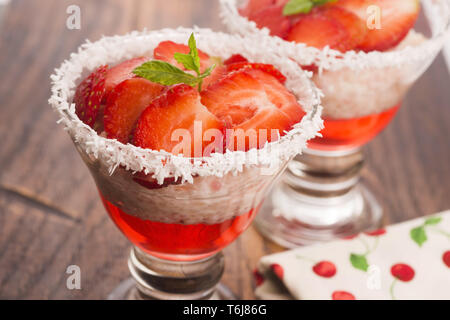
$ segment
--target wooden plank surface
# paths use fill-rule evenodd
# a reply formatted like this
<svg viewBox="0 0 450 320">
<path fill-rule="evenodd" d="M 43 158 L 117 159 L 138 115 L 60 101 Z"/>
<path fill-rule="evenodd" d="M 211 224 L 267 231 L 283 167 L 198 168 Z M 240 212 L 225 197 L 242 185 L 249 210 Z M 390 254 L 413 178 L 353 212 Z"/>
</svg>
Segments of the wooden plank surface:
<svg viewBox="0 0 450 320">
<path fill-rule="evenodd" d="M 129 275 L 126 265 L 129 245 L 106 215 L 95 189 L 94 183 L 67 135 L 55 122 L 56 117 L 47 102 L 50 92 L 49 74 L 87 38 L 95 41 L 102 35 L 120 34 L 133 30 L 196 25 L 224 31 L 218 17 L 217 1 L 210 0 L 22 0 L 13 0 L 5 15 L 0 28 L 0 161 L 0 298 L 15 299 L 102 299 L 123 279 Z M 387 214 L 386 223 L 396 222 L 450 208 L 450 150 L 449 146 L 450 126 L 450 79 L 443 59 L 441 55 L 410 92 L 399 114 L 387 130 L 367 147 L 367 164 L 362 175 L 382 203 Z M 263 239 L 251 228 L 226 249 L 226 271 L 223 280 L 240 298 L 254 298 L 251 273 L 261 256 L 281 249 Z M 81 267 L 82 291 L 66 289 L 66 267 L 73 264 Z M 65 25 L 67 7 L 73 4 L 80 5 L 82 21 L 81 30 L 68 30 Z"/>
</svg>

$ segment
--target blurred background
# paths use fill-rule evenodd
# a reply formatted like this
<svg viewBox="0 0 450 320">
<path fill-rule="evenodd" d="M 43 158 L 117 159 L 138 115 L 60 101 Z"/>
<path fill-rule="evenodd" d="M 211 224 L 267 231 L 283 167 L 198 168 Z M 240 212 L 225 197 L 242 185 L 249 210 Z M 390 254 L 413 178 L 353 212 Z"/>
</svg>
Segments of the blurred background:
<svg viewBox="0 0 450 320">
<path fill-rule="evenodd" d="M 51 109 L 47 101 L 50 95 L 50 75 L 86 38 L 94 41 L 105 35 L 121 34 L 134 30 L 196 25 L 224 31 L 218 15 L 218 2 L 214 0 L 15 0 L 8 1 L 0 0 L 0 282 L 0 299 L 103 299 L 122 280 L 129 276 L 126 264 L 130 246 L 106 215 L 93 181 L 66 133 L 56 124 L 57 116 Z M 367 163 L 362 176 L 384 206 L 386 224 L 430 214 L 450 208 L 450 111 L 450 75 L 442 53 L 431 67 L 412 89 L 394 122 L 366 149 Z M 227 265 L 223 281 L 241 298 L 254 298 L 252 272 L 261 256 L 281 249 L 260 237 L 251 227 L 247 232 L 225 250 Z M 68 265 L 78 265 L 81 270 L 81 290 L 69 290 L 66 286 Z M 80 29 L 68 29 L 66 22 L 72 12 L 66 11 L 74 4 L 80 8 Z"/>
</svg>

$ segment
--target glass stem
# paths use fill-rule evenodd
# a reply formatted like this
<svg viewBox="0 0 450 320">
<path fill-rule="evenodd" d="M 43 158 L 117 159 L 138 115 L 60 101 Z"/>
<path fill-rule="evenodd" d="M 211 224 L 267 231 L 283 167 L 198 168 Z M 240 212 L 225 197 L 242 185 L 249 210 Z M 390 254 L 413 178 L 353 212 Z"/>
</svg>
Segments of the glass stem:
<svg viewBox="0 0 450 320">
<path fill-rule="evenodd" d="M 360 147 L 350 150 L 327 151 L 307 149 L 302 153 L 289 162 L 287 169 L 272 191 L 270 199 L 266 201 L 255 221 L 255 225 L 263 234 L 283 246 L 292 247 L 317 243 L 350 236 L 366 230 L 379 228 L 382 212 L 381 208 L 370 191 L 359 183 L 361 171 L 364 161 L 364 157 Z"/>
<path fill-rule="evenodd" d="M 194 261 L 174 261 L 159 259 L 150 255 L 135 247 L 131 251 L 128 263 L 129 268 L 132 276 L 136 282 L 136 290 L 132 290 L 130 293 L 132 299 L 153 299 L 176 300 L 195 300 L 210 299 L 214 293 L 217 285 L 221 279 L 224 269 L 224 258 L 222 253 L 218 253 L 205 259 Z"/>
</svg>

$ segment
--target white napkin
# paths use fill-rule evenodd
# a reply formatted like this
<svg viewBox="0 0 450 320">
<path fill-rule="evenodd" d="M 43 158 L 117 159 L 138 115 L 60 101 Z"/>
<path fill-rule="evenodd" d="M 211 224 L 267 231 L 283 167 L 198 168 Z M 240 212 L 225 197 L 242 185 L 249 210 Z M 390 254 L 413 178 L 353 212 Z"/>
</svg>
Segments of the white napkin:
<svg viewBox="0 0 450 320">
<path fill-rule="evenodd" d="M 255 293 L 258 298 L 265 299 L 312 299 L 329 300 L 356 299 L 360 300 L 369 299 L 397 299 L 401 300 L 414 299 L 450 299 L 450 210 L 439 214 L 412 220 L 370 233 L 363 233 L 351 238 L 301 248 L 263 257 L 255 273 L 256 287 Z"/>
</svg>

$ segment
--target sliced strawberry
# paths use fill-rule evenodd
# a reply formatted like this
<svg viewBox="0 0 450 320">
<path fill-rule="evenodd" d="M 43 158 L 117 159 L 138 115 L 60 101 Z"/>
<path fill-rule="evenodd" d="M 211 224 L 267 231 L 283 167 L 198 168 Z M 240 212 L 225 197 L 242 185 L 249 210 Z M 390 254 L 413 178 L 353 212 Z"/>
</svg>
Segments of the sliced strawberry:
<svg viewBox="0 0 450 320">
<path fill-rule="evenodd" d="M 278 79 L 267 73 L 260 70 L 252 70 L 250 73 L 256 78 L 258 79 L 263 86 L 267 96 L 270 101 L 274 105 L 290 118 L 289 127 L 301 121 L 305 113 L 302 108 L 299 104 L 295 96 L 284 87 L 278 80 Z"/>
<path fill-rule="evenodd" d="M 206 77 L 203 81 L 202 88 L 204 89 L 210 87 L 208 86 L 216 82 L 222 78 L 222 77 L 226 76 L 227 72 L 227 68 L 223 66 L 216 66 L 212 72 L 210 76 Z"/>
<path fill-rule="evenodd" d="M 154 57 L 155 59 L 164 61 L 177 66 L 182 69 L 185 67 L 180 63 L 178 63 L 174 57 L 174 54 L 177 53 L 188 54 L 190 50 L 188 46 L 183 44 L 179 44 L 172 41 L 162 41 L 154 50 Z M 211 59 L 209 55 L 198 49 L 199 56 L 200 60 L 200 67 L 202 73 L 210 66 L 214 63 L 214 59 Z"/>
<path fill-rule="evenodd" d="M 76 90 L 74 98 L 75 108 L 77 116 L 86 124 L 93 127 L 96 122 L 99 111 L 101 108 L 101 103 L 106 91 L 105 82 L 108 66 L 101 66 L 79 84 Z"/>
<path fill-rule="evenodd" d="M 293 41 L 321 49 L 327 45 L 331 48 L 344 52 L 351 48 L 351 36 L 344 26 L 336 20 L 318 12 L 315 9 L 312 13 L 302 16 L 291 29 L 286 39 L 289 41 Z"/>
<path fill-rule="evenodd" d="M 151 175 L 147 175 L 143 172 L 139 172 L 134 174 L 133 180 L 137 183 L 146 188 L 151 190 L 164 188 L 170 185 L 176 185 L 181 184 L 181 178 L 177 179 L 173 178 L 174 177 L 165 178 L 162 184 L 158 183 L 157 179 L 151 177 Z"/>
<path fill-rule="evenodd" d="M 381 13 L 380 21 L 381 25 L 381 29 L 368 29 L 364 39 L 358 48 L 367 52 L 376 50 L 380 51 L 384 51 L 392 48 L 399 44 L 413 27 L 417 19 L 420 9 L 420 5 L 419 0 L 340 0 L 332 5 L 341 7 L 352 12 L 365 22 L 368 18 L 367 13 L 367 8 L 372 5 L 380 7 Z"/>
<path fill-rule="evenodd" d="M 268 141 L 274 141 L 292 126 L 293 121 L 283 109 L 291 111 L 292 106 L 287 107 L 281 97 L 282 93 L 274 94 L 277 89 L 286 94 L 287 91 L 276 78 L 260 70 L 255 69 L 243 68 L 229 74 L 202 92 L 202 102 L 209 110 L 226 124 L 232 131 L 227 130 L 227 149 L 244 151 L 262 146 Z M 297 108 L 301 110 L 300 106 L 296 104 Z M 287 98 L 286 101 L 293 102 Z M 278 85 L 272 87 L 274 83 Z"/>
<path fill-rule="evenodd" d="M 144 111 L 138 120 L 134 135 L 134 144 L 143 148 L 147 148 L 155 150 L 164 150 L 177 154 L 181 153 L 186 157 L 197 157 L 208 156 L 211 152 L 220 150 L 213 150 L 209 145 L 223 145 L 223 140 L 217 141 L 213 138 L 210 140 L 202 135 L 209 133 L 220 135 L 219 139 L 223 139 L 223 125 L 206 107 L 201 104 L 199 95 L 197 90 L 185 84 L 181 84 L 175 86 L 154 100 Z"/>
<path fill-rule="evenodd" d="M 309 71 L 315 73 L 317 73 L 319 69 L 317 65 L 313 64 L 309 64 L 311 65 L 300 65 L 300 67 L 304 70 Z"/>
<path fill-rule="evenodd" d="M 288 131 L 290 127 L 289 122 L 290 124 L 289 117 L 280 110 L 276 108 L 263 108 L 262 110 L 258 110 L 252 117 L 235 126 L 230 130 L 232 130 L 230 135 L 227 131 L 227 137 L 226 144 L 228 149 L 237 151 L 247 151 L 256 148 L 262 148 L 265 144 L 267 142 L 277 141 L 280 137 L 284 135 L 284 131 Z"/>
<path fill-rule="evenodd" d="M 240 14 L 247 17 L 251 14 L 261 9 L 274 4 L 275 1 L 281 1 L 279 0 L 248 0 L 246 4 L 241 8 L 239 10 Z"/>
<path fill-rule="evenodd" d="M 113 88 L 123 81 L 132 78 L 136 76 L 132 72 L 135 68 L 139 66 L 150 59 L 146 57 L 137 57 L 139 58 L 134 58 L 123 62 L 108 70 L 106 77 L 106 93 L 109 94 Z"/>
<path fill-rule="evenodd" d="M 239 54 L 234 54 L 226 60 L 224 61 L 224 65 L 229 65 L 235 63 L 249 62 L 248 61 L 246 58 Z"/>
<path fill-rule="evenodd" d="M 227 66 L 227 70 L 230 72 L 231 71 L 235 71 L 244 68 L 255 69 L 263 71 L 271 75 L 276 78 L 282 83 L 286 82 L 286 77 L 277 69 L 272 65 L 270 64 L 254 63 L 242 62 L 240 63 L 234 63 Z"/>
<path fill-rule="evenodd" d="M 272 107 L 260 82 L 255 77 L 251 76 L 249 70 L 243 69 L 229 74 L 205 90 L 201 94 L 201 101 L 208 109 L 212 113 L 227 123 L 227 127 L 233 127 L 252 117 L 258 109 L 267 106 Z"/>
<path fill-rule="evenodd" d="M 274 0 L 274 4 L 277 5 L 282 5 L 283 7 L 291 0 Z"/>
<path fill-rule="evenodd" d="M 283 5 L 272 5 L 251 13 L 248 17 L 248 19 L 254 21 L 258 28 L 266 27 L 270 30 L 270 34 L 274 36 L 278 36 L 284 38 L 288 33 L 291 26 L 290 19 L 283 15 Z"/>
<path fill-rule="evenodd" d="M 366 25 L 366 21 L 362 19 L 358 16 L 350 11 L 344 9 L 337 6 L 325 6 L 323 7 L 318 7 L 317 12 L 338 22 L 345 28 L 348 33 L 350 37 L 348 41 L 345 45 L 347 50 L 351 50 L 359 46 L 364 40 L 368 30 Z"/>
<path fill-rule="evenodd" d="M 123 143 L 130 141 L 130 136 L 135 124 L 141 113 L 151 102 L 154 99 L 162 93 L 164 87 L 160 85 L 141 78 L 132 78 L 122 82 L 114 88 L 108 97 L 104 115 L 104 126 L 108 138 L 117 140 Z"/>
</svg>

